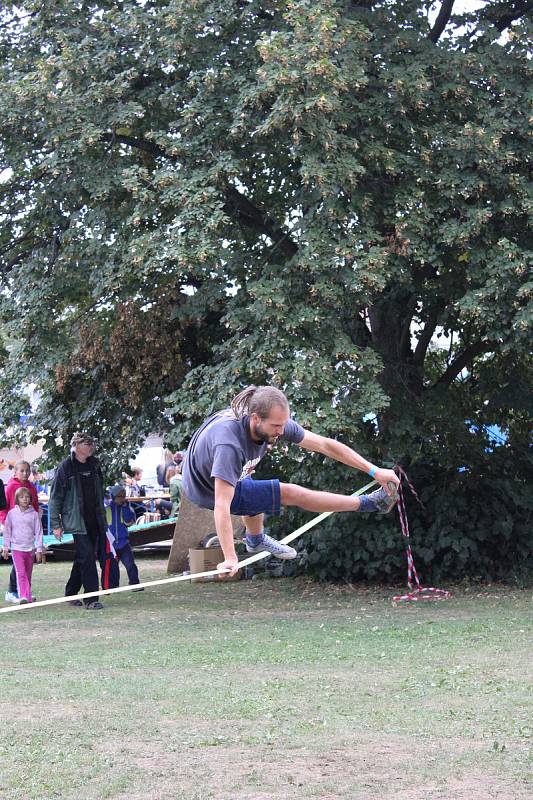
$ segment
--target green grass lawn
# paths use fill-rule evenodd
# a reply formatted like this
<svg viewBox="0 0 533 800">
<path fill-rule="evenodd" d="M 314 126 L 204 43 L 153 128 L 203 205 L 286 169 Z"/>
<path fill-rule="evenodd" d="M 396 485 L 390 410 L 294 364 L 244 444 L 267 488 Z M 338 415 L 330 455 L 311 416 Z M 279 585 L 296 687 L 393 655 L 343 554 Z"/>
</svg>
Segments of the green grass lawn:
<svg viewBox="0 0 533 800">
<path fill-rule="evenodd" d="M 2 664 L 2 737 L 0 768 L 0 798 L 26 800 L 153 800 L 269 800 L 273 798 L 308 798 L 364 800 L 524 800 L 533 798 L 532 592 L 495 587 L 457 591 L 449 602 L 391 605 L 392 590 L 324 587 L 303 580 L 267 579 L 237 583 L 177 584 L 104 598 L 105 610 L 96 613 L 61 605 L 0 615 Z M 70 564 L 36 566 L 33 587 L 40 600 L 61 594 Z M 141 580 L 166 577 L 164 560 L 140 560 Z M 1 567 L 2 597 L 10 566 Z"/>
</svg>

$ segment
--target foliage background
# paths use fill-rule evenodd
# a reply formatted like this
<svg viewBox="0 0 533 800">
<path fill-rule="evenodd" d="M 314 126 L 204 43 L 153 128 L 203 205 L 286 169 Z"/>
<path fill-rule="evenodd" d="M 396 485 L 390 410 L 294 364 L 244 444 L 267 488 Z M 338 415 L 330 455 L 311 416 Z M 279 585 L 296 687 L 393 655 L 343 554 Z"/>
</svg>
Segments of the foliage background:
<svg viewBox="0 0 533 800">
<path fill-rule="evenodd" d="M 427 514 L 410 511 L 425 573 L 501 576 L 531 568 L 531 318 L 531 23 L 529 2 L 490 2 L 474 12 L 459 13 L 452 2 L 263 2 L 78 2 L 56 0 L 5 5 L 0 18 L 1 199 L 0 236 L 1 299 L 0 410 L 5 442 L 44 437 L 51 462 L 61 457 L 64 439 L 78 426 L 98 433 L 110 477 L 152 429 L 167 431 L 170 443 L 183 447 L 198 421 L 248 383 L 272 382 L 287 392 L 297 419 L 317 432 L 340 438 L 378 463 L 405 465 L 427 503 Z M 306 568 L 326 579 L 395 576 L 403 563 L 394 522 L 337 516 L 305 545 Z M 278 453 L 275 466 L 283 477 L 346 492 L 354 479 L 345 468 L 295 453 Z M 29 407 L 24 387 L 34 384 L 41 398 L 28 429 L 18 422 Z M 496 447 L 489 430 L 496 424 L 506 439 Z"/>
</svg>

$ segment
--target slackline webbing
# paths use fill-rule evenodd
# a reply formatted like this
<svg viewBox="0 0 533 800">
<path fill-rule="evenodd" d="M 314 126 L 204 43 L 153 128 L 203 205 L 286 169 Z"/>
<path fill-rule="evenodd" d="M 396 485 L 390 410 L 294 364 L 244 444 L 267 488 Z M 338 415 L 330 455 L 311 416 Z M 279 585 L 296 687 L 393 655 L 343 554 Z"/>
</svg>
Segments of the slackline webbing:
<svg viewBox="0 0 533 800">
<path fill-rule="evenodd" d="M 84 601 L 88 599 L 123 592 L 137 590 L 141 588 L 158 586 L 205 577 L 209 577 L 229 573 L 229 569 L 215 570 L 179 576 L 142 583 L 75 595 L 66 596 L 19 605 L 14 605 L 10 607 L 0 608 L 0 614 L 10 613 L 34 608 L 80 600 Z M 286 544 L 296 539 L 331 515 L 338 512 L 328 511 L 315 517 L 282 539 L 279 543 Z M 251 556 L 238 563 L 238 570 L 265 558 L 270 557 L 270 553 L 265 551 Z M 349 496 L 354 497 L 362 494 L 378 482 L 374 480 Z"/>
</svg>

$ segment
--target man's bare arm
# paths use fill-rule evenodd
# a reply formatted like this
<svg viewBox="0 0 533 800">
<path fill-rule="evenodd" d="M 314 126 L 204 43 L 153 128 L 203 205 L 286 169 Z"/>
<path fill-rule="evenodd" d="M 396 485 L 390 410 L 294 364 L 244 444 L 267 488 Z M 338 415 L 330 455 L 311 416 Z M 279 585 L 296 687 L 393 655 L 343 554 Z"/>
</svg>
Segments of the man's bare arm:
<svg viewBox="0 0 533 800">
<path fill-rule="evenodd" d="M 235 488 L 229 483 L 219 478 L 215 478 L 215 506 L 214 510 L 215 526 L 218 538 L 224 554 L 224 562 L 218 565 L 218 568 L 227 568 L 231 569 L 230 576 L 234 575 L 237 571 L 238 559 L 235 550 L 233 528 L 230 509 L 234 494 Z"/>
<path fill-rule="evenodd" d="M 367 473 L 374 469 L 373 477 L 390 494 L 387 484 L 390 481 L 399 486 L 399 480 L 393 470 L 375 467 L 374 465 L 351 448 L 333 439 L 316 434 L 306 430 L 304 437 L 299 444 L 302 448 L 315 452 L 318 452 L 326 456 L 349 466 Z"/>
</svg>

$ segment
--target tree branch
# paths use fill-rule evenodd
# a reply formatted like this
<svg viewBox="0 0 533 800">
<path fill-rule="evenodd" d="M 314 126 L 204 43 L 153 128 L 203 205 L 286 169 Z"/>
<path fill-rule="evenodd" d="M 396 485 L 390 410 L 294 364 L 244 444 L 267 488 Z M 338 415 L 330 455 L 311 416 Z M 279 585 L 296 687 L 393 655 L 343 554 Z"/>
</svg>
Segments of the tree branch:
<svg viewBox="0 0 533 800">
<path fill-rule="evenodd" d="M 37 223 L 35 223 L 23 234 L 7 243 L 6 245 L 0 248 L 0 257 L 6 254 L 15 247 L 20 244 L 31 238 L 32 233 L 37 229 Z"/>
<path fill-rule="evenodd" d="M 274 14 L 267 11 L 263 9 L 258 10 L 253 12 L 258 18 L 270 21 L 274 21 Z M 241 9 L 250 9 L 250 4 L 244 0 L 237 0 L 236 5 Z"/>
<path fill-rule="evenodd" d="M 431 30 L 427 37 L 434 43 L 438 43 L 437 42 L 444 30 L 451 16 L 454 3 L 454 0 L 443 0 L 439 13 Z"/>
<path fill-rule="evenodd" d="M 374 0 L 351 0 L 350 5 L 356 8 L 362 8 L 367 11 L 372 11 L 374 4 Z"/>
<path fill-rule="evenodd" d="M 224 211 L 234 217 L 236 216 L 241 223 L 265 234 L 279 247 L 284 254 L 291 258 L 297 253 L 298 248 L 295 242 L 290 238 L 289 233 L 280 228 L 267 216 L 234 187 L 230 185 L 225 188 L 226 201 L 224 205 Z"/>
<path fill-rule="evenodd" d="M 244 195 L 230 184 L 221 189 L 225 200 L 223 209 L 226 213 L 242 224 L 264 234 L 270 238 L 285 255 L 291 258 L 298 252 L 298 246 L 291 238 L 288 232 L 279 227 L 268 215 L 264 213 Z M 154 143 L 141 139 L 113 132 L 102 134 L 102 140 L 112 144 L 118 142 L 149 153 L 154 156 L 174 160 L 164 150 Z"/>
<path fill-rule="evenodd" d="M 34 245 L 21 251 L 15 256 L 13 256 L 10 260 L 6 262 L 5 267 L 1 272 L 3 276 L 7 276 L 14 268 L 21 261 L 28 256 L 33 254 L 35 247 L 44 244 L 44 242 L 42 239 L 41 242 L 34 243 Z"/>
<path fill-rule="evenodd" d="M 403 319 L 401 323 L 401 331 L 398 350 L 401 358 L 403 359 L 408 358 L 411 352 L 411 325 L 417 302 L 416 296 L 412 296 L 405 305 L 405 309 L 402 315 Z"/>
<path fill-rule="evenodd" d="M 444 387 L 449 386 L 462 370 L 478 356 L 484 353 L 491 351 L 494 347 L 493 343 L 485 341 L 481 341 L 467 347 L 460 355 L 455 358 L 446 370 L 431 388 L 434 389 L 442 386 Z"/>
<path fill-rule="evenodd" d="M 112 145 L 117 142 L 127 145 L 135 149 L 141 150 L 157 157 L 161 157 L 170 159 L 170 156 L 161 148 L 157 145 L 144 139 L 138 139 L 138 138 L 122 134 L 117 134 L 114 132 L 109 133 L 103 133 L 101 136 L 102 141 L 110 143 Z"/>
<path fill-rule="evenodd" d="M 413 364 L 417 367 L 422 367 L 428 348 L 437 325 L 441 310 L 441 308 L 435 308 L 430 314 L 418 339 L 413 356 Z"/>
<path fill-rule="evenodd" d="M 29 13 L 12 17 L 8 19 L 4 22 L 0 24 L 0 30 L 6 29 L 11 25 L 24 22 L 28 19 L 35 16 L 40 12 L 41 8 L 38 8 L 36 11 Z"/>
<path fill-rule="evenodd" d="M 496 8 L 488 8 L 483 15 L 496 26 L 500 33 L 510 26 L 513 22 L 526 14 L 533 9 L 533 4 L 532 0 L 517 0 L 513 2 L 498 3 Z"/>
</svg>

